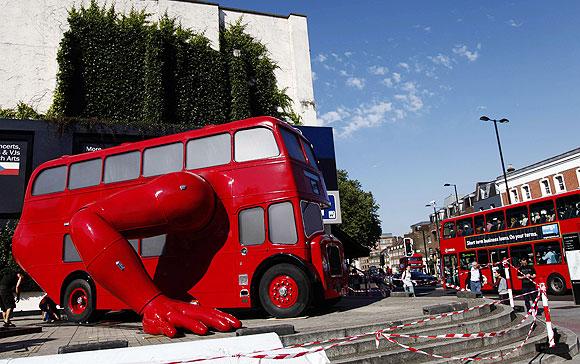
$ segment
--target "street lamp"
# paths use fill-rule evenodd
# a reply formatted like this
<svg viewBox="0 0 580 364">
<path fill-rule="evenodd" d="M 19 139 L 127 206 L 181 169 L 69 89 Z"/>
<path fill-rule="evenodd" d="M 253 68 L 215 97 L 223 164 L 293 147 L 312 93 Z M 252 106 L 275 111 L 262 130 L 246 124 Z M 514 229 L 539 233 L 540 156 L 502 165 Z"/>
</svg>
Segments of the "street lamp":
<svg viewBox="0 0 580 364">
<path fill-rule="evenodd" d="M 437 241 L 440 241 L 439 232 L 439 225 L 438 214 L 436 210 L 436 203 L 434 200 L 424 206 L 427 207 L 433 207 L 433 209 L 435 217 L 436 229 L 436 233 Z"/>
<path fill-rule="evenodd" d="M 457 206 L 457 213 L 459 216 L 459 211 L 460 207 L 458 197 L 457 188 L 456 184 L 445 183 L 444 186 L 444 187 L 448 187 L 453 186 L 455 191 L 456 202 Z"/>
<path fill-rule="evenodd" d="M 480 119 L 482 121 L 493 121 L 497 140 L 502 168 L 503 172 L 504 180 L 508 202 L 511 206 L 511 199 L 510 195 L 507 181 L 507 177 L 505 167 L 502 150 L 500 140 L 499 134 L 497 126 L 497 123 L 505 123 L 509 122 L 509 120 L 505 118 L 499 119 L 501 120 L 490 119 L 489 117 L 485 116 L 481 116 Z"/>
</svg>

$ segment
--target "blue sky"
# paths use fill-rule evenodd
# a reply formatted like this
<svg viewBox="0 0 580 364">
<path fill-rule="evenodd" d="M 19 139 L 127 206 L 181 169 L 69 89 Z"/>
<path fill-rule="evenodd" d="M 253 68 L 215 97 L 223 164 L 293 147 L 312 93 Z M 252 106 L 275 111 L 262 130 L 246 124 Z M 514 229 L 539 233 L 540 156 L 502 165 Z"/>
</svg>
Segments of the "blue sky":
<svg viewBox="0 0 580 364">
<path fill-rule="evenodd" d="M 494 180 L 501 172 L 493 125 L 478 121 L 482 113 L 494 118 L 507 117 L 512 122 L 499 128 L 506 162 L 518 168 L 579 146 L 580 84 L 580 2 L 508 1 L 282 1 L 253 1 L 220 1 L 220 5 L 284 14 L 293 12 L 308 15 L 312 68 L 315 76 L 314 87 L 319 124 L 335 127 L 337 164 L 373 193 L 380 206 L 383 231 L 401 234 L 409 230 L 411 224 L 427 219 L 428 211 L 424 204 L 435 199 L 439 205 L 452 190 L 442 187 L 445 182 L 456 183 L 461 194 L 473 191 L 476 181 Z"/>
</svg>

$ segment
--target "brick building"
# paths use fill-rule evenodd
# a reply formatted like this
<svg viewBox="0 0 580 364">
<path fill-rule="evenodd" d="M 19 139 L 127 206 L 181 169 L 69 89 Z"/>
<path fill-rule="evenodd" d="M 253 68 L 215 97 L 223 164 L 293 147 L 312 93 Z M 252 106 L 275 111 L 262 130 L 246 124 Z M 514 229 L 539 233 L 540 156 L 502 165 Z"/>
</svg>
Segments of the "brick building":
<svg viewBox="0 0 580 364">
<path fill-rule="evenodd" d="M 357 268 L 363 270 L 367 270 L 370 266 L 383 267 L 386 265 L 390 265 L 388 261 L 387 252 L 387 248 L 391 246 L 393 241 L 398 239 L 394 237 L 392 233 L 383 233 L 380 237 L 375 248 L 371 249 L 368 257 L 363 257 L 358 259 Z M 384 265 L 381 265 L 381 255 L 385 256 L 384 257 Z"/>
<path fill-rule="evenodd" d="M 560 193 L 577 189 L 580 187 L 580 147 L 538 162 L 522 168 L 511 171 L 507 173 L 507 182 L 512 203 L 520 202 Z M 495 182 L 501 196 L 501 201 L 503 205 L 507 205 L 508 201 L 503 176 L 498 176 Z"/>
</svg>

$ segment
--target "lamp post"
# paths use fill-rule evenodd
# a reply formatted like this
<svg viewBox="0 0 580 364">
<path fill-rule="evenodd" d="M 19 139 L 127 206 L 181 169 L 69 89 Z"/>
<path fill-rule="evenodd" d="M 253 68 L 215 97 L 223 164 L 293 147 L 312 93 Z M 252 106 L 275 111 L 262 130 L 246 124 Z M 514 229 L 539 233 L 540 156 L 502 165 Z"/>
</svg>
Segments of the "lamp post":
<svg viewBox="0 0 580 364">
<path fill-rule="evenodd" d="M 453 186 L 454 188 L 456 200 L 457 210 L 457 215 L 459 215 L 459 210 L 460 208 L 456 184 L 445 183 L 444 186 L 444 187 L 448 187 Z"/>
<path fill-rule="evenodd" d="M 440 241 L 439 232 L 439 225 L 438 214 L 436 210 L 436 203 L 433 199 L 428 205 L 427 203 L 425 207 L 433 207 L 434 214 L 435 218 L 436 226 L 436 233 L 437 241 Z"/>
<path fill-rule="evenodd" d="M 511 206 L 511 197 L 509 191 L 505 166 L 503 156 L 500 139 L 497 124 L 498 122 L 503 124 L 509 122 L 509 120 L 505 118 L 503 118 L 499 120 L 491 119 L 485 115 L 480 117 L 481 122 L 482 121 L 493 121 L 497 140 L 500 157 L 503 173 L 505 186 L 506 188 L 506 193 L 508 202 Z"/>
</svg>

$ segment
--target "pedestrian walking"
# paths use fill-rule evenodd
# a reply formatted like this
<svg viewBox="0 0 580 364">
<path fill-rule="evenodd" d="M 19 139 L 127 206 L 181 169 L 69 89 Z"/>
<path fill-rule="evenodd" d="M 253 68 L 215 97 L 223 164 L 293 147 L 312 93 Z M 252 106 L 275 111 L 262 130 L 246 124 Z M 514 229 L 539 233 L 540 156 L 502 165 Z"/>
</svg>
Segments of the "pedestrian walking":
<svg viewBox="0 0 580 364">
<path fill-rule="evenodd" d="M 509 299 L 507 283 L 506 279 L 499 274 L 499 269 L 494 269 L 493 272 L 494 277 L 495 281 L 494 285 L 497 289 L 498 290 L 499 298 L 502 302 L 500 303 L 507 305 L 509 304 L 508 298 Z"/>
<path fill-rule="evenodd" d="M 482 273 L 480 267 L 478 263 L 474 261 L 471 264 L 471 269 L 468 275 L 467 283 L 469 284 L 469 289 L 473 292 L 479 295 L 481 294 L 481 290 L 482 286 L 486 284 L 486 277 Z"/>
<path fill-rule="evenodd" d="M 415 297 L 414 285 L 413 285 L 411 268 L 408 264 L 406 268 L 403 272 L 401 277 L 405 291 L 406 292 L 410 294 L 414 297 Z"/>
<path fill-rule="evenodd" d="M 533 266 L 528 264 L 528 259 L 525 257 L 520 259 L 520 265 L 518 273 L 517 278 L 521 280 L 522 286 L 522 293 L 528 293 L 532 292 L 536 290 L 536 286 L 534 282 L 536 276 L 536 272 Z M 531 294 L 524 295 L 526 310 L 529 311 L 531 307 L 531 303 L 534 299 Z"/>
<path fill-rule="evenodd" d="M 19 271 L 14 271 L 13 269 L 6 267 L 0 273 L 0 308 L 2 312 L 4 322 L 3 327 L 5 328 L 16 327 L 11 321 L 11 315 L 16 306 L 16 302 L 18 302 L 20 298 L 20 288 L 23 278 L 23 274 Z"/>
</svg>

